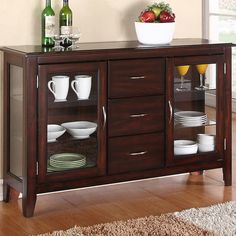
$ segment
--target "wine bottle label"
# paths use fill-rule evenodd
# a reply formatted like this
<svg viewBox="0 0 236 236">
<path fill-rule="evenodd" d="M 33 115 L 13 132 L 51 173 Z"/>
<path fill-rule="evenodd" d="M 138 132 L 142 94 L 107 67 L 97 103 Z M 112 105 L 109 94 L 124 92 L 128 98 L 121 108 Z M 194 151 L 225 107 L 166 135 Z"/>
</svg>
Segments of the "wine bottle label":
<svg viewBox="0 0 236 236">
<path fill-rule="evenodd" d="M 61 26 L 61 34 L 64 35 L 70 35 L 72 32 L 72 26 Z"/>
<path fill-rule="evenodd" d="M 45 37 L 53 37 L 55 34 L 55 16 L 45 16 Z"/>
</svg>

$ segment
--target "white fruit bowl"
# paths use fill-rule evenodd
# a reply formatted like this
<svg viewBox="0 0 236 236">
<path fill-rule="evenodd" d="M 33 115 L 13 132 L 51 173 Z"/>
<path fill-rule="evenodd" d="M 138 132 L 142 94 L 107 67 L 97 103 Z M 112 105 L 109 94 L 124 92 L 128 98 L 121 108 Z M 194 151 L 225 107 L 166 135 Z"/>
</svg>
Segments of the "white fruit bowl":
<svg viewBox="0 0 236 236">
<path fill-rule="evenodd" d="M 175 22 L 163 23 L 149 23 L 139 22 L 135 22 L 135 28 L 137 37 L 139 42 L 143 44 L 167 44 L 171 42 L 172 41 L 175 29 Z"/>
</svg>

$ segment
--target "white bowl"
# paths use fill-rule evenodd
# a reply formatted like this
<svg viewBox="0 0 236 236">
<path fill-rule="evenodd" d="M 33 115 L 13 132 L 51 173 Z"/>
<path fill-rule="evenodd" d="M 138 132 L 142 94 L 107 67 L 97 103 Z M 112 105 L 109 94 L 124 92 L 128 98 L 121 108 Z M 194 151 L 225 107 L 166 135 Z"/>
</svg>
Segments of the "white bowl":
<svg viewBox="0 0 236 236">
<path fill-rule="evenodd" d="M 57 138 L 61 136 L 65 133 L 66 129 L 63 127 L 59 125 L 55 124 L 49 124 L 47 127 L 47 141 L 50 142 L 55 142 Z"/>
<path fill-rule="evenodd" d="M 139 22 L 135 22 L 135 28 L 137 37 L 139 42 L 143 44 L 167 44 L 171 42 L 172 41 L 175 29 L 175 22 L 163 23 L 149 23 Z"/>
<path fill-rule="evenodd" d="M 200 144 L 198 145 L 199 147 L 199 152 L 210 152 L 215 150 L 215 145 L 209 144 Z"/>
<path fill-rule="evenodd" d="M 87 121 L 76 121 L 72 122 L 67 122 L 60 125 L 66 128 L 67 132 L 72 136 L 75 138 L 80 139 L 84 139 L 89 138 L 90 135 L 96 131 L 97 125 L 96 123 Z"/>
<path fill-rule="evenodd" d="M 215 135 L 205 134 L 197 134 L 197 140 L 199 144 L 207 144 L 214 145 L 215 143 Z"/>
<path fill-rule="evenodd" d="M 198 148 L 198 144 L 195 142 L 191 140 L 175 140 L 174 143 L 174 154 L 177 155 L 184 155 L 193 154 L 197 153 Z"/>
</svg>

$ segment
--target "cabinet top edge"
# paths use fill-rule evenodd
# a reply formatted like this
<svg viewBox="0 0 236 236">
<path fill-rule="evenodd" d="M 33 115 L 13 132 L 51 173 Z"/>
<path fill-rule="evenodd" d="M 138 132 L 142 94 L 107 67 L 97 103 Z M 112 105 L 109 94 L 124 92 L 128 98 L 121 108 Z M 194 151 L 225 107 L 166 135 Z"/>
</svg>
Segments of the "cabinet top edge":
<svg viewBox="0 0 236 236">
<path fill-rule="evenodd" d="M 182 39 L 174 39 L 170 44 L 160 45 L 145 45 L 141 44 L 137 41 L 124 41 L 104 42 L 100 42 L 80 43 L 78 49 L 72 51 L 68 51 L 58 52 L 54 51 L 50 48 L 46 48 L 39 45 L 29 45 L 9 46 L 5 46 L 0 49 L 5 52 L 9 51 L 13 51 L 18 53 L 30 55 L 36 55 L 61 54 L 70 53 L 83 52 L 96 51 L 96 50 L 100 51 L 119 50 L 144 50 L 146 49 L 159 50 L 177 48 L 190 48 L 199 46 L 204 47 L 214 46 L 219 47 L 225 46 L 232 47 L 236 45 L 232 43 L 213 42 L 206 39 L 196 38 L 184 38 Z"/>
</svg>

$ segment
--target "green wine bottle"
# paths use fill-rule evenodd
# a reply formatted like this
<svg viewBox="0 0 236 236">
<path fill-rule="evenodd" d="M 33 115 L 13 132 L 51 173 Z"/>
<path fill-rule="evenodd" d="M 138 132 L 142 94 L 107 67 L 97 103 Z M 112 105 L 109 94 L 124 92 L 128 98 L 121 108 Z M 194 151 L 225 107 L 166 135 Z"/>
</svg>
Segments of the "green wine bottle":
<svg viewBox="0 0 236 236">
<path fill-rule="evenodd" d="M 60 11 L 59 18 L 60 34 L 63 35 L 70 35 L 72 32 L 72 12 L 70 8 L 69 7 L 68 0 L 63 0 L 63 6 L 61 10 Z M 71 41 L 66 38 L 64 41 L 64 43 L 62 45 L 66 47 L 71 45 Z"/>
<path fill-rule="evenodd" d="M 41 37 L 42 45 L 48 47 L 53 46 L 54 44 L 54 42 L 52 38 L 54 36 L 55 32 L 55 14 L 51 6 L 51 0 L 46 0 L 46 6 L 42 12 L 41 18 L 42 20 L 42 33 Z"/>
</svg>

